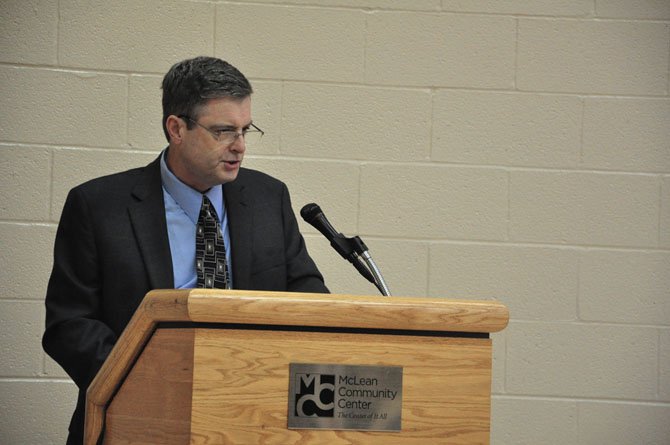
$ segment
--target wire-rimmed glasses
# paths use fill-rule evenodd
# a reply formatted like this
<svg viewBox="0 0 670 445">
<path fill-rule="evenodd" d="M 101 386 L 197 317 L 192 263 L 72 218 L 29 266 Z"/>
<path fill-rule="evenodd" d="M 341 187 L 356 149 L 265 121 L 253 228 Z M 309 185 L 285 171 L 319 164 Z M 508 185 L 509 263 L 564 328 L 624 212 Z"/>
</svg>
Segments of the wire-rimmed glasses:
<svg viewBox="0 0 670 445">
<path fill-rule="evenodd" d="M 249 127 L 245 128 L 240 132 L 230 129 L 211 129 L 199 123 L 187 115 L 179 115 L 178 117 L 193 123 L 199 126 L 208 132 L 220 143 L 227 146 L 232 145 L 241 136 L 245 142 L 245 146 L 254 146 L 260 142 L 264 133 L 261 129 L 252 123 L 251 123 Z"/>
</svg>

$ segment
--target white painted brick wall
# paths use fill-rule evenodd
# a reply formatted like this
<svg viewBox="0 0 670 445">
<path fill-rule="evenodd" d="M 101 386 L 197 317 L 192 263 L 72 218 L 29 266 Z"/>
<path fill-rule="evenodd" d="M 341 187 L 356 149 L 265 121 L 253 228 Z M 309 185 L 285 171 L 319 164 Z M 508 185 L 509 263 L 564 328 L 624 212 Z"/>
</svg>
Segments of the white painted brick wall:
<svg viewBox="0 0 670 445">
<path fill-rule="evenodd" d="M 162 94 L 161 85 L 162 77 L 151 75 L 131 75 L 129 80 L 128 99 L 128 146 L 138 149 L 146 149 L 154 152 L 166 146 L 167 142 L 162 129 L 162 111 L 161 100 Z"/>
<path fill-rule="evenodd" d="M 649 175 L 616 174 L 581 171 L 577 172 L 559 171 L 512 171 L 510 183 L 510 239 L 517 241 L 546 242 L 559 244 L 596 245 L 605 246 L 658 247 L 659 198 L 660 194 L 659 178 Z"/>
<path fill-rule="evenodd" d="M 506 391 L 510 394 L 583 398 L 614 398 L 645 401 L 658 399 L 658 329 L 650 327 L 574 323 L 514 321 L 510 324 L 507 339 Z"/>
<path fill-rule="evenodd" d="M 667 172 L 670 165 L 670 104 L 667 99 L 607 98 L 587 98 L 585 102 L 583 128 L 582 165 L 586 168 L 646 172 Z"/>
<path fill-rule="evenodd" d="M 502 88 L 512 88 L 514 80 L 514 60 L 516 20 L 506 16 L 483 16 L 406 12 L 377 12 L 371 14 L 367 22 L 366 63 L 365 79 L 367 83 L 379 84 L 444 87 Z"/>
<path fill-rule="evenodd" d="M 281 153 L 290 156 L 297 156 L 359 160 L 390 160 L 404 162 L 415 162 L 428 159 L 430 135 L 431 99 L 428 91 L 324 85 L 315 86 L 307 84 L 289 83 L 284 88 Z"/>
<path fill-rule="evenodd" d="M 569 399 L 556 399 L 517 397 L 498 397 L 494 395 L 492 402 L 492 417 L 497 420 L 492 424 L 492 443 L 523 445 L 557 445 L 580 444 L 578 435 L 577 402 Z M 604 442 L 596 441 L 590 443 L 594 445 Z"/>
<path fill-rule="evenodd" d="M 3 353 L 0 365 L 0 377 L 29 377 L 38 376 L 42 369 L 41 334 L 44 322 L 43 306 L 39 300 L 21 301 L 2 300 L 0 305 L 3 321 L 0 327 L 0 337 L 3 343 Z"/>
<path fill-rule="evenodd" d="M 582 296 L 579 302 L 579 317 L 583 320 L 618 323 L 633 323 L 648 325 L 670 326 L 670 299 L 667 294 L 670 289 L 670 256 L 669 252 L 649 251 L 616 251 L 604 250 L 587 251 L 582 254 L 580 264 L 579 279 Z M 617 305 L 612 305 L 610 301 L 616 301 Z M 607 307 L 608 311 L 603 311 L 602 307 Z"/>
<path fill-rule="evenodd" d="M 432 160 L 454 163 L 510 165 L 537 167 L 559 167 L 574 168 L 579 165 L 580 152 L 582 100 L 578 97 L 572 96 L 488 92 L 443 90 L 436 94 L 433 116 L 438 125 L 433 128 Z"/>
<path fill-rule="evenodd" d="M 249 5 L 242 2 L 238 4 L 217 4 L 217 26 L 215 30 L 215 55 L 229 60 L 248 76 L 270 79 L 284 79 L 341 82 L 360 82 L 363 78 L 365 62 L 366 15 L 362 10 L 302 7 L 289 7 L 282 5 Z"/>
<path fill-rule="evenodd" d="M 43 299 L 50 270 L 56 225 L 68 189 L 86 179 L 149 163 L 166 144 L 161 128 L 160 85 L 163 73 L 176 61 L 196 55 L 215 55 L 231 61 L 250 77 L 254 86 L 254 120 L 267 132 L 264 145 L 249 152 L 247 164 L 287 181 L 296 211 L 307 202 L 319 202 L 339 231 L 363 236 L 395 295 L 499 299 L 510 307 L 512 320 L 507 330 L 494 335 L 492 444 L 497 445 L 542 444 L 670 444 L 670 48 L 670 3 L 666 0 L 265 0 L 244 1 L 166 0 L 99 2 L 77 0 L 8 0 L 0 2 L 0 193 L 0 351 L 0 444 L 63 444 L 76 390 L 66 375 L 40 348 L 44 319 Z M 311 251 L 335 293 L 376 294 L 313 228 L 299 222 Z"/>
<path fill-rule="evenodd" d="M 17 444 L 61 445 L 65 443 L 66 437 L 63 426 L 67 427 L 69 423 L 71 414 L 76 404 L 76 388 L 73 383 L 60 379 L 4 379 L 0 381 L 0 402 L 4 408 L 3 414 L 0 418 L 0 432 L 3 444 Z"/>
<path fill-rule="evenodd" d="M 662 182 L 661 211 L 660 234 L 660 247 L 666 248 L 670 248 L 670 176 L 664 176 Z"/>
<path fill-rule="evenodd" d="M 670 3 L 664 0 L 640 0 L 636 1 L 624 0 L 596 0 L 596 11 L 598 16 L 606 18 L 633 19 L 642 19 L 665 20 L 670 19 Z"/>
<path fill-rule="evenodd" d="M 670 398 L 670 330 L 664 329 L 659 332 L 660 341 L 659 368 L 659 392 L 658 399 L 667 402 Z"/>
<path fill-rule="evenodd" d="M 3 65 L 0 69 L 0 79 L 4 92 L 0 98 L 0 107 L 4 110 L 11 110 L 12 119 L 2 123 L 3 140 L 23 143 L 68 144 L 84 146 L 123 146 L 126 140 L 127 114 L 127 77 L 123 75 L 50 69 L 33 67 L 18 67 Z"/>
<path fill-rule="evenodd" d="M 400 162 L 392 164 L 366 164 L 362 166 L 359 230 L 366 234 L 376 234 L 392 237 L 447 238 L 486 240 L 503 240 L 507 238 L 508 177 L 503 169 L 422 165 L 409 162 Z"/>
<path fill-rule="evenodd" d="M 669 28 L 668 22 L 612 21 L 541 19 L 519 19 L 518 25 L 517 84 L 521 90 L 534 91 L 554 91 L 589 94 L 667 95 L 668 89 L 667 69 L 669 55 L 667 43 Z"/>
<path fill-rule="evenodd" d="M 57 64 L 57 47 L 58 3 L 38 0 L 4 0 L 0 4 L 0 58 L 4 63 Z"/>
<path fill-rule="evenodd" d="M 614 402 L 584 402 L 577 405 L 579 423 L 578 428 L 578 435 L 581 442 L 590 444 L 603 443 L 618 443 L 663 445 L 668 443 L 667 439 L 670 435 L 670 408 L 665 404 L 635 404 L 631 405 Z"/>
<path fill-rule="evenodd" d="M 51 154 L 47 148 L 43 148 L 27 146 L 19 146 L 11 144 L 0 146 L 0 217 L 2 221 L 9 220 L 20 220 L 43 221 L 48 218 L 50 208 L 49 193 L 51 186 Z M 35 171 L 41 174 L 35 175 Z"/>
<path fill-rule="evenodd" d="M 135 71 L 165 73 L 174 62 L 194 54 L 208 54 L 213 50 L 214 5 L 206 2 L 171 0 L 152 0 L 148 1 L 120 0 L 112 2 L 93 4 L 86 0 L 60 0 L 58 60 L 61 65 L 96 70 Z"/>
<path fill-rule="evenodd" d="M 22 223 L 14 222 L 0 222 L 0 239 L 2 239 L 2 248 L 0 252 L 0 282 L 2 282 L 2 297 L 0 304 L 6 300 L 25 300 L 36 301 L 42 300 L 47 288 L 47 280 L 43 278 L 48 276 L 51 270 L 53 242 L 56 231 L 54 224 L 26 222 Z"/>
<path fill-rule="evenodd" d="M 457 298 L 471 298 L 484 299 L 492 297 L 504 301 L 515 318 L 529 320 L 560 321 L 575 321 L 577 317 L 577 306 L 579 287 L 579 263 L 580 253 L 574 249 L 542 246 L 533 246 L 498 244 L 450 243 L 436 243 L 430 246 L 430 292 L 432 296 L 453 296 Z"/>
</svg>

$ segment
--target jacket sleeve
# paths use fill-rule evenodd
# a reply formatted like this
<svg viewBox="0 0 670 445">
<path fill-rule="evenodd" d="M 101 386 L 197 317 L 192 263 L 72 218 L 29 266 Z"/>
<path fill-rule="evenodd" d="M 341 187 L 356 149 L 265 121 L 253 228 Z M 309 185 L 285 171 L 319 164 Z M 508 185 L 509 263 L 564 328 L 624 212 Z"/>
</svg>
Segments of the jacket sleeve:
<svg viewBox="0 0 670 445">
<path fill-rule="evenodd" d="M 295 215 L 292 209 L 289 193 L 287 188 L 282 182 L 282 213 L 284 232 L 287 274 L 287 291 L 298 292 L 329 293 L 328 289 L 325 285 L 323 277 L 313 260 L 309 255 L 305 244 L 304 239 L 300 233 Z"/>
<path fill-rule="evenodd" d="M 101 311 L 101 277 L 94 229 L 95 225 L 90 216 L 91 212 L 84 193 L 79 189 L 73 189 L 69 194 L 63 209 L 55 240 L 53 267 L 46 294 L 46 327 L 42 341 L 44 349 L 68 374 L 81 389 L 86 389 L 107 357 L 117 339 L 115 333 L 103 321 Z"/>
</svg>

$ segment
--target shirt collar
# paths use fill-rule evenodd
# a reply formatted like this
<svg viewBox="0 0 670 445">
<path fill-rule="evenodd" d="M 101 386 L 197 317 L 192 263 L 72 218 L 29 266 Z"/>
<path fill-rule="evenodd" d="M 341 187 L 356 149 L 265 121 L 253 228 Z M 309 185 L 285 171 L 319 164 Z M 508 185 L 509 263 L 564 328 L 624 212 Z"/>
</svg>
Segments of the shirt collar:
<svg viewBox="0 0 670 445">
<path fill-rule="evenodd" d="M 193 222 L 196 225 L 202 203 L 202 193 L 192 188 L 181 181 L 169 168 L 166 163 L 167 149 L 165 149 L 162 154 L 160 160 L 160 165 L 162 184 L 164 188 L 167 192 L 184 211 Z M 223 217 L 223 194 L 221 184 L 211 188 L 205 193 L 214 207 L 221 223 Z"/>
</svg>

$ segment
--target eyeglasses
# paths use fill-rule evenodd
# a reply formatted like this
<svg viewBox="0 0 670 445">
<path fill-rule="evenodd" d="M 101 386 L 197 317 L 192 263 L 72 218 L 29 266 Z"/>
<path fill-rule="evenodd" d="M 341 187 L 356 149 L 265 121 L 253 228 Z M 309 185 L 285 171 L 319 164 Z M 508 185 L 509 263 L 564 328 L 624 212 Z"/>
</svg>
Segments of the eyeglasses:
<svg viewBox="0 0 670 445">
<path fill-rule="evenodd" d="M 185 115 L 178 115 L 179 118 L 192 122 L 208 132 L 221 144 L 227 146 L 232 145 L 240 137 L 242 137 L 246 146 L 253 146 L 259 143 L 264 133 L 261 129 L 252 123 L 251 123 L 249 128 L 245 128 L 240 132 L 228 129 L 221 129 L 215 130 L 204 126 L 189 116 Z"/>
</svg>

